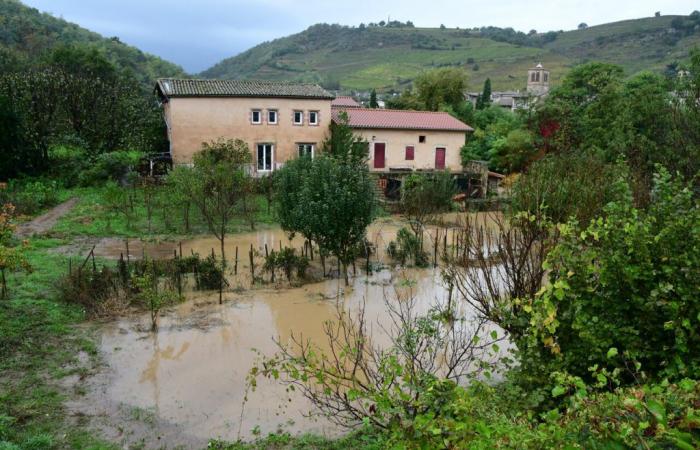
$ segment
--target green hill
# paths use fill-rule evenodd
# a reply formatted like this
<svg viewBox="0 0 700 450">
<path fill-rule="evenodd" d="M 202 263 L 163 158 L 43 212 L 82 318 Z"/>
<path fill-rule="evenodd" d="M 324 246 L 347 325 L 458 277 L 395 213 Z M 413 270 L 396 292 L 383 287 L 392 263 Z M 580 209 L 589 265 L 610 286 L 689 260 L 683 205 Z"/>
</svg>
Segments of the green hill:
<svg viewBox="0 0 700 450">
<path fill-rule="evenodd" d="M 179 66 L 120 42 L 117 38 L 107 38 L 76 25 L 24 5 L 17 0 L 0 0 L 0 71 L 34 65 L 47 52 L 59 45 L 87 45 L 95 47 L 105 54 L 117 67 L 131 71 L 142 83 L 152 85 L 154 78 L 165 76 L 184 76 L 184 70 Z"/>
<path fill-rule="evenodd" d="M 202 73 L 203 78 L 248 78 L 320 82 L 329 87 L 362 90 L 373 88 L 381 90 L 401 89 L 423 70 L 441 66 L 459 66 L 469 71 L 471 87 L 478 88 L 488 76 L 497 90 L 524 88 L 526 70 L 539 61 L 552 71 L 552 81 L 556 84 L 571 66 L 590 60 L 607 61 L 622 65 L 629 74 L 645 69 L 664 70 L 666 66 L 686 57 L 692 47 L 700 44 L 700 18 L 694 14 L 690 16 L 663 16 L 617 22 L 574 31 L 524 34 L 513 30 L 491 27 L 476 29 L 451 29 L 417 28 L 396 22 L 388 26 L 352 27 L 322 24 L 315 25 L 300 33 L 258 45 L 234 57 L 226 59 Z"/>
</svg>

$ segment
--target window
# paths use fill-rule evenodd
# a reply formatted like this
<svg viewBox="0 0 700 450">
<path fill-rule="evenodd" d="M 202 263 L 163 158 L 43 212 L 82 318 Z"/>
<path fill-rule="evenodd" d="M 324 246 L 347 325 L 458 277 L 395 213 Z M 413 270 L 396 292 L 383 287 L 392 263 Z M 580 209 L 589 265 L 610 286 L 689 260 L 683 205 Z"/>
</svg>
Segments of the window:
<svg viewBox="0 0 700 450">
<path fill-rule="evenodd" d="M 272 144 L 257 144 L 257 171 L 272 171 L 273 155 L 273 148 L 274 148 Z"/>
<path fill-rule="evenodd" d="M 531 82 L 535 82 L 535 72 L 532 72 L 531 75 Z"/>
<path fill-rule="evenodd" d="M 262 115 L 260 110 L 252 110 L 251 113 L 251 123 L 256 124 L 261 124 L 262 122 Z"/>
<path fill-rule="evenodd" d="M 405 160 L 414 160 L 414 146 L 406 146 L 405 151 Z"/>
<path fill-rule="evenodd" d="M 544 82 L 548 82 L 548 74 L 546 71 L 543 75 L 543 80 Z"/>
<path fill-rule="evenodd" d="M 309 156 L 312 158 L 314 157 L 315 149 L 315 144 L 305 143 L 299 143 L 298 146 L 298 156 L 301 157 L 305 156 Z"/>
<path fill-rule="evenodd" d="M 296 125 L 302 125 L 303 123 L 303 118 L 304 116 L 303 111 L 297 110 L 296 109 L 293 113 L 293 124 Z"/>
<path fill-rule="evenodd" d="M 309 111 L 309 124 L 312 125 L 318 125 L 318 111 Z"/>
<path fill-rule="evenodd" d="M 540 81 L 540 72 L 536 72 L 536 77 L 535 81 L 538 82 Z"/>
<path fill-rule="evenodd" d="M 426 136 L 424 135 L 419 135 L 419 143 L 425 143 L 426 141 Z"/>
<path fill-rule="evenodd" d="M 268 124 L 277 124 L 278 118 L 278 114 L 277 110 L 268 110 Z"/>
</svg>

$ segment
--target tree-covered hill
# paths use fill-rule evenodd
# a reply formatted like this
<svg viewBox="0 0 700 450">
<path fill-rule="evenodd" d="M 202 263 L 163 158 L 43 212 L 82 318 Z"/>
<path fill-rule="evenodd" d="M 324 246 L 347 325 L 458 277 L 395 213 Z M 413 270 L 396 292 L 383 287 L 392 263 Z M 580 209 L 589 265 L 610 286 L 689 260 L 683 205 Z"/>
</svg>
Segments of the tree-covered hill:
<svg viewBox="0 0 700 450">
<path fill-rule="evenodd" d="M 368 26 L 351 27 L 338 25 L 317 24 L 300 33 L 260 44 L 236 56 L 223 60 L 200 75 L 209 78 L 246 78 L 315 81 L 332 88 L 367 90 L 374 88 L 382 90 L 399 89 L 407 84 L 423 70 L 443 66 L 463 67 L 470 72 L 471 86 L 479 86 L 487 78 L 491 78 L 496 89 L 524 88 L 526 70 L 540 61 L 552 71 L 553 82 L 557 83 L 573 65 L 592 60 L 613 62 L 624 67 L 629 75 L 644 69 L 663 71 L 688 55 L 689 50 L 700 43 L 700 14 L 693 13 L 689 16 L 661 16 L 624 21 L 567 31 L 539 33 L 534 30 L 527 33 L 492 27 L 476 29 L 418 28 L 409 23 L 372 24 Z"/>
<path fill-rule="evenodd" d="M 57 47 L 77 45 L 93 47 L 101 52 L 118 68 L 132 72 L 143 85 L 151 85 L 156 77 L 184 75 L 184 70 L 179 66 L 120 42 L 117 37 L 107 38 L 74 24 L 27 6 L 16 0 L 0 0 L 0 71 L 20 69 L 40 63 L 49 52 Z"/>
</svg>

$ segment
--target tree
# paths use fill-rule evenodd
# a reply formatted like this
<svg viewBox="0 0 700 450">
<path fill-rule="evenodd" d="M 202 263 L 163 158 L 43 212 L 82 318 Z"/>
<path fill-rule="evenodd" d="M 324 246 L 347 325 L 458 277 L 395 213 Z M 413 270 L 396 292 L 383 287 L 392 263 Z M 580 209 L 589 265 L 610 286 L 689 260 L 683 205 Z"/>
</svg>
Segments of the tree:
<svg viewBox="0 0 700 450">
<path fill-rule="evenodd" d="M 197 206 L 209 229 L 219 241 L 222 260 L 222 266 L 226 266 L 225 249 L 225 237 L 228 224 L 236 211 L 236 207 L 246 194 L 246 183 L 248 176 L 245 172 L 245 165 L 251 161 L 251 154 L 248 146 L 243 140 L 220 140 L 203 143 L 201 150 L 194 155 L 193 177 L 189 180 L 193 183 L 190 193 L 193 204 Z"/>
<path fill-rule="evenodd" d="M 484 85 L 482 93 L 477 99 L 476 109 L 483 109 L 489 107 L 491 104 L 491 97 L 492 91 L 490 78 L 487 78 L 484 83 Z"/>
<path fill-rule="evenodd" d="M 371 108 L 378 108 L 377 95 L 376 90 L 373 88 L 371 91 L 370 95 L 369 106 Z"/>
<path fill-rule="evenodd" d="M 280 223 L 287 232 L 298 232 L 317 243 L 321 249 L 334 255 L 342 265 L 346 285 L 349 284 L 347 265 L 357 257 L 356 250 L 364 241 L 367 227 L 373 218 L 375 204 L 373 184 L 366 164 L 362 162 L 355 162 L 323 155 L 312 160 L 308 158 L 300 158 L 287 163 L 280 172 L 277 192 L 282 193 L 278 199 Z"/>
<path fill-rule="evenodd" d="M 580 30 L 584 30 L 588 28 L 588 25 L 584 22 L 583 22 L 579 24 L 577 28 Z"/>
<path fill-rule="evenodd" d="M 339 120 L 331 124 L 331 132 L 321 146 L 322 153 L 326 154 L 336 159 L 353 163 L 364 164 L 369 154 L 369 146 L 366 140 L 361 136 L 354 133 L 352 129 L 348 124 L 348 114 L 344 111 L 339 112 Z"/>
<path fill-rule="evenodd" d="M 662 167 L 656 176 L 651 203 L 645 211 L 634 207 L 629 186 L 623 181 L 618 182 L 618 199 L 606 206 L 604 216 L 582 226 L 574 222 L 559 227 L 562 239 L 549 255 L 545 266 L 549 271 L 549 281 L 544 289 L 533 298 L 525 300 L 530 326 L 525 343 L 518 344 L 526 353 L 521 360 L 539 367 L 546 373 L 562 371 L 593 381 L 602 381 L 601 387 L 607 388 L 616 383 L 636 383 L 642 374 L 653 379 L 679 380 L 686 377 L 695 378 L 700 375 L 700 336 L 697 325 L 700 303 L 697 293 L 700 288 L 700 207 L 689 185 L 673 179 Z M 534 373 L 541 373 L 539 368 L 531 367 Z"/>
<path fill-rule="evenodd" d="M 416 78 L 414 85 L 417 91 L 417 98 L 423 104 L 425 108 L 431 111 L 438 111 L 441 106 L 446 105 L 455 107 L 461 104 L 464 100 L 464 93 L 467 83 L 467 78 L 466 74 L 463 70 L 456 68 L 441 68 L 422 73 Z"/>
</svg>

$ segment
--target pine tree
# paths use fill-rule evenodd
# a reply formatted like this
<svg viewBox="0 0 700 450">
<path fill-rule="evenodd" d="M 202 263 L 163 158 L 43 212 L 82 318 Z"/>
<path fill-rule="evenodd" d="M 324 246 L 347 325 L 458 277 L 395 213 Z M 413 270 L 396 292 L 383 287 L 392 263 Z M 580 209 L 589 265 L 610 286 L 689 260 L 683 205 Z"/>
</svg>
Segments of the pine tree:
<svg viewBox="0 0 700 450">
<path fill-rule="evenodd" d="M 491 102 L 491 95 L 492 91 L 490 78 L 486 78 L 483 89 L 482 94 L 478 97 L 476 107 L 478 109 L 484 109 L 490 106 Z"/>
<path fill-rule="evenodd" d="M 375 89 L 372 89 L 371 93 L 370 94 L 369 107 L 372 108 L 378 108 L 377 94 Z"/>
</svg>

